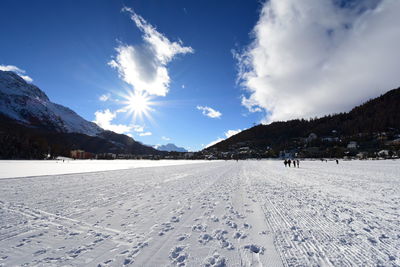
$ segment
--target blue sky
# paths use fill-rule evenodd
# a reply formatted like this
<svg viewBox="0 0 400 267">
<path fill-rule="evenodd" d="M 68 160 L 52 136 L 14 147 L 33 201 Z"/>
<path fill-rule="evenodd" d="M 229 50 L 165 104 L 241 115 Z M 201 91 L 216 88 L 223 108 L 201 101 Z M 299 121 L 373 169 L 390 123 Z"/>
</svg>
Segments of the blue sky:
<svg viewBox="0 0 400 267">
<path fill-rule="evenodd" d="M 120 11 L 124 7 L 129 7 L 172 42 L 179 42 L 193 49 L 194 53 L 177 55 L 166 66 L 170 78 L 169 91 L 165 96 L 153 96 L 152 101 L 161 103 L 150 112 L 151 119 L 145 118 L 132 121 L 132 117 L 122 112 L 118 113 L 111 123 L 116 124 L 144 126 L 143 132 L 129 131 L 133 138 L 147 144 L 164 144 L 170 142 L 195 150 L 225 135 L 226 131 L 248 128 L 261 119 L 262 115 L 248 112 L 246 108 L 242 106 L 240 97 L 243 92 L 236 83 L 236 65 L 231 49 L 238 49 L 250 43 L 249 34 L 257 20 L 261 4 L 257 1 L 109 1 L 8 1 L 2 1 L 0 12 L 1 33 L 3 37 L 0 43 L 0 65 L 14 65 L 26 71 L 36 85 L 46 92 L 52 101 L 69 107 L 88 120 L 95 120 L 95 111 L 110 109 L 112 113 L 123 107 L 112 99 L 121 100 L 119 94 L 132 89 L 131 85 L 123 81 L 117 71 L 107 64 L 117 54 L 115 49 L 121 43 L 134 46 L 143 44 L 142 33 L 130 18 L 131 13 Z M 223 114 L 218 118 L 211 118 L 204 115 L 196 106 L 210 107 Z M 110 96 L 111 100 L 105 101 L 98 100 L 101 95 Z M 151 135 L 139 136 L 144 133 L 151 133 Z"/>
<path fill-rule="evenodd" d="M 0 9 L 1 40 L 0 45 L 0 67 L 10 65 L 19 67 L 55 102 L 71 108 L 87 120 L 98 122 L 102 127 L 132 135 L 134 139 L 150 145 L 172 143 L 197 151 L 213 141 L 220 140 L 260 122 L 265 123 L 296 118 L 307 118 L 349 110 L 354 106 L 400 85 L 399 77 L 400 61 L 398 50 L 400 43 L 400 1 L 388 0 L 312 0 L 308 1 L 288 0 L 253 1 L 249 0 L 207 1 L 140 0 L 52 1 L 3 0 Z M 150 98 L 154 104 L 146 117 L 133 119 L 123 95 L 129 93 Z"/>
</svg>

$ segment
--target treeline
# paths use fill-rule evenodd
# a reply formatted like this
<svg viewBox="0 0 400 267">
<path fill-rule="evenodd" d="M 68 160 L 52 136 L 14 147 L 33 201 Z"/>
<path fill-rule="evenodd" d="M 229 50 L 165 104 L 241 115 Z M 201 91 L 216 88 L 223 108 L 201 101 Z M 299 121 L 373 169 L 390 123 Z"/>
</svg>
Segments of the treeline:
<svg viewBox="0 0 400 267">
<path fill-rule="evenodd" d="M 91 136 L 75 133 L 64 133 L 52 131 L 46 128 L 34 128 L 23 125 L 5 116 L 0 114 L 0 159 L 45 159 L 49 154 L 51 158 L 62 156 L 70 157 L 70 150 L 81 149 L 95 154 L 102 153 L 131 154 L 138 155 L 151 154 L 156 155 L 161 153 L 153 148 L 143 145 L 127 136 L 108 131 L 103 132 L 100 136 Z"/>
</svg>

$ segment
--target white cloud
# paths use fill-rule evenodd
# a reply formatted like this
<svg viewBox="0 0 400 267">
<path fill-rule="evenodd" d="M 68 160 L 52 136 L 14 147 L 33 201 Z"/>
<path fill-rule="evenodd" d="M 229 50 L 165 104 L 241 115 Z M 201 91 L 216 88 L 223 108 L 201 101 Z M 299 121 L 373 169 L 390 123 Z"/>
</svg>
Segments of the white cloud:
<svg viewBox="0 0 400 267">
<path fill-rule="evenodd" d="M 177 42 L 172 42 L 166 37 L 158 31 L 144 19 L 129 8 L 124 8 L 123 11 L 129 12 L 133 21 L 143 34 L 143 44 L 139 46 L 125 45 L 121 44 L 116 48 L 117 54 L 115 58 L 108 63 L 112 67 L 118 70 L 119 76 L 127 83 L 133 86 L 134 90 L 152 95 L 160 96 L 164 96 L 168 93 L 170 81 L 167 65 L 176 55 L 181 54 L 193 53 L 195 51 L 190 47 L 183 46 L 181 41 Z"/>
<path fill-rule="evenodd" d="M 167 137 L 163 136 L 160 138 L 166 141 L 170 141 L 171 139 Z"/>
<path fill-rule="evenodd" d="M 242 104 L 252 112 L 264 110 L 270 113 L 265 121 L 283 120 L 302 117 L 308 118 L 348 110 L 354 106 L 400 85 L 400 54 L 397 50 L 400 46 L 400 1 L 389 0 L 375 1 L 352 1 L 350 5 L 340 7 L 336 1 L 311 0 L 307 1 L 289 0 L 270 0 L 265 3 L 257 23 L 253 30 L 254 41 L 243 53 L 235 53 L 238 63 L 238 78 L 241 85 L 247 90 L 248 96 L 242 98 Z"/>
<path fill-rule="evenodd" d="M 238 130 L 229 130 L 226 132 L 225 133 L 225 137 L 228 138 L 241 132 L 243 130 L 239 129 L 236 129 Z"/>
<path fill-rule="evenodd" d="M 183 83 L 181 87 L 182 87 L 183 90 L 185 87 L 185 85 Z"/>
<path fill-rule="evenodd" d="M 103 102 L 104 102 L 108 101 L 111 97 L 111 94 L 109 93 L 105 94 L 104 94 L 99 97 L 99 100 Z"/>
<path fill-rule="evenodd" d="M 220 118 L 222 114 L 218 111 L 213 109 L 213 108 L 205 106 L 197 106 L 197 109 L 202 111 L 202 114 L 211 118 Z"/>
<path fill-rule="evenodd" d="M 216 144 L 228 138 L 230 138 L 230 137 L 239 133 L 243 130 L 240 129 L 236 129 L 238 130 L 229 130 L 224 133 L 225 137 L 225 138 L 218 137 L 217 139 L 211 142 L 204 147 L 207 148 Z M 204 146 L 202 143 L 202 147 Z"/>
<path fill-rule="evenodd" d="M 132 125 L 133 130 L 136 132 L 144 132 L 144 126 L 138 125 Z"/>
<path fill-rule="evenodd" d="M 150 132 L 143 132 L 138 134 L 140 135 L 138 136 L 150 136 L 153 134 Z"/>
<path fill-rule="evenodd" d="M 10 71 L 15 72 L 19 76 L 25 80 L 26 82 L 31 83 L 33 82 L 33 79 L 25 74 L 26 73 L 25 70 L 23 70 L 17 67 L 18 66 L 8 65 L 0 65 L 0 70 L 3 71 Z"/>
<path fill-rule="evenodd" d="M 206 145 L 205 148 L 207 148 L 216 144 L 226 139 L 224 138 L 219 138 L 221 137 L 218 138 L 215 140 Z"/>
<path fill-rule="evenodd" d="M 112 120 L 116 118 L 117 112 L 113 112 L 108 109 L 107 109 L 103 111 L 99 110 L 95 112 L 95 119 L 93 122 L 97 124 L 104 129 L 112 131 L 117 133 L 124 134 L 130 132 L 132 129 L 132 127 L 127 125 L 121 124 L 112 124 Z"/>
</svg>

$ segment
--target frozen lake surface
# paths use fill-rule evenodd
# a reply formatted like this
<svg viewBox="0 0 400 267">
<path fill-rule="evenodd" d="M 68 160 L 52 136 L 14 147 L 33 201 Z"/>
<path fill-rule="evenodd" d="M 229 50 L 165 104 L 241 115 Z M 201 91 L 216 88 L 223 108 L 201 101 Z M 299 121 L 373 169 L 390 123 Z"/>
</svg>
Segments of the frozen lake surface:
<svg viewBox="0 0 400 267">
<path fill-rule="evenodd" d="M 284 168 L 282 161 L 220 161 L 204 163 L 119 170 L 87 173 L 4 179 L 0 179 L 0 266 L 26 265 L 31 266 L 117 266 L 125 265 L 142 266 L 400 266 L 400 161 L 363 161 L 341 162 L 338 166 L 334 162 L 302 161 L 299 168 Z"/>
<path fill-rule="evenodd" d="M 147 167 L 168 166 L 199 163 L 209 162 L 211 161 L 197 160 L 63 160 L 0 160 L 0 179 L 5 178 L 39 176 L 60 174 L 81 173 L 101 171 L 115 170 Z"/>
</svg>

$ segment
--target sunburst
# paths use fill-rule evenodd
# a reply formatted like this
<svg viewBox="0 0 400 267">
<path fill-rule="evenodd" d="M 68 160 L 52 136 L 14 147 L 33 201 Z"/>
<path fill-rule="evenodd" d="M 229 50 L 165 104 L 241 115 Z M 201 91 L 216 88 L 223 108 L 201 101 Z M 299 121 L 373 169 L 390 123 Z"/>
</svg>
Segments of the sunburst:
<svg viewBox="0 0 400 267">
<path fill-rule="evenodd" d="M 143 119 L 143 117 L 151 118 L 150 112 L 153 111 L 152 107 L 155 103 L 151 101 L 151 97 L 147 94 L 143 92 L 134 91 L 132 92 L 127 93 L 129 94 L 123 96 L 125 100 L 121 102 L 125 105 L 124 110 L 126 110 L 129 114 L 133 116 L 133 120 L 142 119 Z"/>
</svg>

